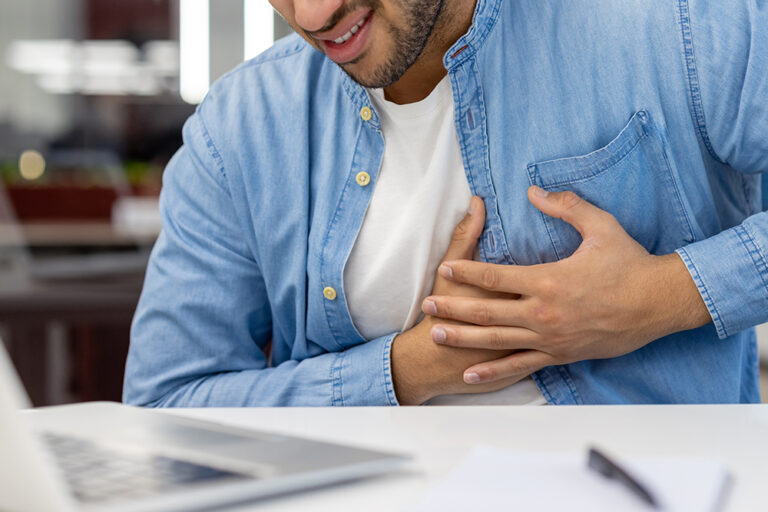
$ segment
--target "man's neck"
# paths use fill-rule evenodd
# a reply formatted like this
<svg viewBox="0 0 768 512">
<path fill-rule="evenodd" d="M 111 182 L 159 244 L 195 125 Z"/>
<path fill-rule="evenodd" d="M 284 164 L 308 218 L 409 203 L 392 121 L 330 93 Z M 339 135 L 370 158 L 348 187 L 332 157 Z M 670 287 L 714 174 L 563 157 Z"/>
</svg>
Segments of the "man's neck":
<svg viewBox="0 0 768 512">
<path fill-rule="evenodd" d="M 422 54 L 398 81 L 384 89 L 386 99 L 397 104 L 406 104 L 420 101 L 428 96 L 446 74 L 445 68 L 443 64 L 443 56 L 460 37 L 465 34 L 470 28 L 477 0 L 446 0 L 443 10 L 435 25 Z"/>
</svg>

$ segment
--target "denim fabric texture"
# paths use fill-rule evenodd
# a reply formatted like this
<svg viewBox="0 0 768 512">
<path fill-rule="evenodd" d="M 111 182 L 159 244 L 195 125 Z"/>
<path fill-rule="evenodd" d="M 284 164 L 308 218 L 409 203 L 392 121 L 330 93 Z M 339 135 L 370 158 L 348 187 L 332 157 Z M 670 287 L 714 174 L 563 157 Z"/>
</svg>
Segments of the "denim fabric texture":
<svg viewBox="0 0 768 512">
<path fill-rule="evenodd" d="M 552 191 L 571 190 L 615 215 L 629 233 L 655 255 L 676 252 L 683 258 L 714 320 L 705 327 L 668 336 L 626 356 L 546 368 L 533 377 L 551 404 L 726 403 L 759 401 L 758 360 L 753 326 L 768 320 L 768 217 L 761 210 L 760 172 L 768 170 L 768 3 L 761 0 L 593 1 L 478 0 L 473 25 L 445 56 L 455 104 L 457 134 L 470 189 L 486 201 L 487 220 L 478 251 L 484 262 L 529 265 L 567 258 L 579 245 L 580 237 L 567 223 L 544 216 L 525 199 L 531 183 Z M 156 406 L 320 406 L 397 405 L 388 357 L 395 333 L 370 341 L 363 338 L 352 323 L 344 294 L 343 269 L 361 225 L 379 172 L 384 144 L 376 111 L 368 122 L 361 118 L 361 108 L 373 108 L 368 93 L 331 61 L 294 35 L 220 79 L 184 127 L 184 144 L 167 168 L 161 201 L 164 229 L 154 249 L 132 331 L 124 398 L 129 403 Z M 369 172 L 373 186 L 360 187 L 354 178 L 361 171 Z M 332 301 L 323 294 L 328 286 L 336 292 Z"/>
</svg>

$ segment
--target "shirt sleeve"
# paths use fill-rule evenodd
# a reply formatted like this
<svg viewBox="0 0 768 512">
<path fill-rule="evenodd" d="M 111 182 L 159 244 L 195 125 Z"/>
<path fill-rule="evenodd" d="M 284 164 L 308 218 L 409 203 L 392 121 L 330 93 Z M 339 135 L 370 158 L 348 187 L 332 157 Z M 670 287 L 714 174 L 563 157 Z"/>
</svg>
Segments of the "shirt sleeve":
<svg viewBox="0 0 768 512">
<path fill-rule="evenodd" d="M 130 350 L 126 368 L 124 401 L 135 405 L 192 407 L 397 405 L 390 370 L 390 351 L 394 333 L 336 353 L 325 353 L 300 361 L 288 361 L 270 368 L 266 351 L 272 337 L 271 311 L 263 276 L 243 233 L 245 228 L 235 212 L 224 172 L 217 163 L 215 148 L 197 113 L 184 126 L 184 145 L 174 157 L 165 172 L 161 204 L 163 229 L 150 260 L 143 291 L 132 326 Z"/>
<path fill-rule="evenodd" d="M 768 171 L 768 41 L 768 7 L 762 1 L 714 2 L 707 0 L 690 0 L 681 12 L 689 83 L 692 101 L 692 114 L 701 138 L 711 157 L 719 163 L 749 175 Z M 759 213 L 748 218 L 744 222 L 713 237 L 678 250 L 709 309 L 720 339 L 768 320 L 768 213 Z"/>
</svg>

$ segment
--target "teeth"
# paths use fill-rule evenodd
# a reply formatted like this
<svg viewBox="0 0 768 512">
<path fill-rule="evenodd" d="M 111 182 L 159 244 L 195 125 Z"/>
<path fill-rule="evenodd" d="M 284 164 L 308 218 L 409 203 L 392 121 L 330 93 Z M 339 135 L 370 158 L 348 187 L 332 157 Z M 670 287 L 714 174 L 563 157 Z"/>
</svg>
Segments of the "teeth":
<svg viewBox="0 0 768 512">
<path fill-rule="evenodd" d="M 349 40 L 362 26 L 365 23 L 366 19 L 363 19 L 350 29 L 350 31 L 338 38 L 332 41 L 337 44 L 342 44 Z"/>
</svg>

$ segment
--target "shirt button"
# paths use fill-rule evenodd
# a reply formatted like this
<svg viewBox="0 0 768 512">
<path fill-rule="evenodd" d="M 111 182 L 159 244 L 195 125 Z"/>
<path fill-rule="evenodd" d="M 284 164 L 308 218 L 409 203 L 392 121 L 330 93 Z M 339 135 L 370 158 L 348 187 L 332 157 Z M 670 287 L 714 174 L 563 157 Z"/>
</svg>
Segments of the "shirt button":
<svg viewBox="0 0 768 512">
<path fill-rule="evenodd" d="M 337 293 L 335 289 L 331 287 L 327 287 L 323 290 L 323 294 L 326 299 L 330 301 L 334 301 L 337 297 Z"/>
<path fill-rule="evenodd" d="M 364 187 L 370 184 L 371 179 L 370 175 L 366 172 L 361 172 L 357 174 L 356 179 L 357 184 L 361 186 L 362 187 Z"/>
<path fill-rule="evenodd" d="M 371 120 L 373 116 L 372 109 L 366 106 L 361 109 L 360 114 L 361 118 L 366 122 Z"/>
</svg>

